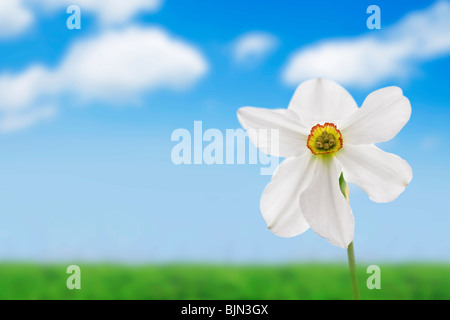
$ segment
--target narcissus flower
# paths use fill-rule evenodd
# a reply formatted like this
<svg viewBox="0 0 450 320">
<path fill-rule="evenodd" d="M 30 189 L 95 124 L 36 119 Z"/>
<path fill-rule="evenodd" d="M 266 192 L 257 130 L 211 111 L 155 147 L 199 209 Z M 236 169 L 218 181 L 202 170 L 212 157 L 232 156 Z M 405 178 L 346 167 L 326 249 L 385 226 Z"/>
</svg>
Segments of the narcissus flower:
<svg viewBox="0 0 450 320">
<path fill-rule="evenodd" d="M 396 155 L 383 151 L 373 144 L 391 140 L 409 120 L 411 113 L 410 103 L 399 87 L 387 87 L 371 93 L 360 108 L 346 90 L 333 81 L 321 79 L 305 81 L 297 89 L 287 109 L 274 110 L 250 107 L 239 108 L 238 118 L 243 127 L 248 130 L 251 141 L 265 153 L 286 158 L 277 169 L 261 197 L 260 208 L 263 216 L 270 230 L 275 234 L 282 237 L 293 237 L 301 234 L 310 228 L 336 246 L 347 248 L 354 238 L 354 217 L 348 202 L 340 190 L 339 181 L 341 173 L 347 182 L 354 183 L 363 189 L 374 202 L 391 202 L 401 194 L 412 179 L 412 170 L 408 163 Z M 279 132 L 277 141 L 271 141 L 272 135 L 257 134 L 261 129 L 270 130 L 275 129 Z"/>
</svg>

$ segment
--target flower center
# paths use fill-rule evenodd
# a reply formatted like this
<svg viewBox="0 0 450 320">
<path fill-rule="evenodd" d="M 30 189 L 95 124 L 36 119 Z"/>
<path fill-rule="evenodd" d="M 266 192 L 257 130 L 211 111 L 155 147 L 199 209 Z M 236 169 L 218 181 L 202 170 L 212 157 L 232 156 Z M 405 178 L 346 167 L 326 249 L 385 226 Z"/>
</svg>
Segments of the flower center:
<svg viewBox="0 0 450 320">
<path fill-rule="evenodd" d="M 335 153 L 343 147 L 343 141 L 341 133 L 333 123 L 326 123 L 323 125 L 318 124 L 312 128 L 307 142 L 307 146 L 311 151 L 314 155 L 322 155 Z"/>
</svg>

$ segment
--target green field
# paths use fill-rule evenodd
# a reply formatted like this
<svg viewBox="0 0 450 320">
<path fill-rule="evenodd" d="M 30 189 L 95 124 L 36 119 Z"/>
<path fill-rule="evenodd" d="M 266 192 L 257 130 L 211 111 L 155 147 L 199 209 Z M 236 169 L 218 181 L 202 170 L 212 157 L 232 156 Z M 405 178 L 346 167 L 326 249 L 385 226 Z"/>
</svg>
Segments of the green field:
<svg viewBox="0 0 450 320">
<path fill-rule="evenodd" d="M 343 265 L 324 265 L 246 266 L 182 265 L 139 266 L 91 265 L 81 265 L 81 290 L 68 290 L 66 286 L 66 266 L 49 265 L 3 264 L 0 268 L 0 299 L 348 299 L 352 297 L 347 267 Z M 406 264 L 381 266 L 381 290 L 368 290 L 365 284 L 368 276 L 363 268 L 359 268 L 359 279 L 362 299 L 450 299 L 450 265 L 419 265 Z"/>
</svg>

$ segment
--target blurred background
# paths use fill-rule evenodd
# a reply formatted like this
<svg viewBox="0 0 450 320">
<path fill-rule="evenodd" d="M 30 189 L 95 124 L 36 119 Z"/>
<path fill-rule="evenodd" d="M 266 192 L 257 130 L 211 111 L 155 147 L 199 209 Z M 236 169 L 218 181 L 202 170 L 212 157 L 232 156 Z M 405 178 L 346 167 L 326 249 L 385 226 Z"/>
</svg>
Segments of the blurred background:
<svg viewBox="0 0 450 320">
<path fill-rule="evenodd" d="M 450 147 L 446 144 L 450 110 L 450 1 L 313 1 L 249 1 L 103 0 L 1 0 L 0 5 L 0 255 L 0 298 L 50 298 L 251 299 L 286 299 L 351 298 L 345 251 L 329 244 L 312 231 L 292 239 L 280 239 L 268 231 L 259 211 L 259 199 L 271 176 L 260 176 L 261 165 L 175 165 L 171 159 L 173 131 L 182 127 L 193 133 L 194 121 L 202 121 L 204 131 L 212 127 L 222 131 L 240 128 L 235 112 L 242 106 L 285 108 L 299 83 L 314 77 L 330 78 L 345 86 L 360 106 L 370 92 L 386 86 L 399 85 L 411 102 L 413 113 L 410 121 L 395 139 L 379 146 L 402 157 L 413 167 L 414 179 L 404 193 L 394 203 L 374 204 L 360 188 L 350 185 L 350 198 L 356 221 L 355 246 L 363 298 L 388 298 L 407 299 L 450 298 L 450 249 L 448 192 Z M 367 266 L 374 264 L 382 266 L 382 291 L 368 291 L 365 286 Z M 67 290 L 65 268 L 72 263 L 82 268 L 82 290 Z M 81 8 L 81 29 L 69 29 L 67 7 L 74 4 Z M 367 8 L 375 3 L 380 9 L 381 29 L 369 29 Z"/>
</svg>

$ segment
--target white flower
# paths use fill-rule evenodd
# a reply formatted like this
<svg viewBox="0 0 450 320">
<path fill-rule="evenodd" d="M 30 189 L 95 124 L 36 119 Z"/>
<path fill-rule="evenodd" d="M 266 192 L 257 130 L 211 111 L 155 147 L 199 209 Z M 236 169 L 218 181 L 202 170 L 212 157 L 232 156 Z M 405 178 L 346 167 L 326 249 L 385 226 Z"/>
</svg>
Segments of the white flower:
<svg viewBox="0 0 450 320">
<path fill-rule="evenodd" d="M 260 206 L 262 214 L 270 230 L 275 234 L 282 237 L 291 237 L 301 234 L 310 228 L 336 246 L 347 248 L 354 238 L 354 218 L 349 204 L 341 192 L 339 185 L 339 178 L 342 172 L 346 182 L 355 183 L 367 193 L 372 201 L 383 203 L 393 201 L 401 194 L 412 178 L 412 170 L 408 163 L 396 155 L 384 152 L 373 144 L 391 140 L 409 120 L 411 113 L 411 107 L 409 101 L 398 87 L 387 87 L 371 93 L 360 108 L 348 92 L 333 81 L 321 79 L 305 81 L 297 89 L 287 109 L 272 110 L 252 107 L 245 107 L 238 110 L 238 118 L 243 127 L 248 130 L 251 141 L 260 149 L 269 154 L 286 158 L 275 172 L 271 182 L 266 188 L 261 199 Z M 259 135 L 254 133 L 262 129 L 279 129 L 279 141 L 271 141 L 271 135 Z"/>
</svg>

